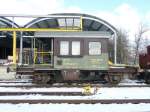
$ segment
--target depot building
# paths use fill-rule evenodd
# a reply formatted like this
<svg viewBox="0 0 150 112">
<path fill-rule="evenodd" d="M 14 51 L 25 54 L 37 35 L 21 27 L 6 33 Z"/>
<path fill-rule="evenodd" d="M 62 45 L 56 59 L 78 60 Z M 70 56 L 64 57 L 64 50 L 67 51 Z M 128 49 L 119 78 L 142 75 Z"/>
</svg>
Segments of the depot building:
<svg viewBox="0 0 150 112">
<path fill-rule="evenodd" d="M 66 50 L 57 49 L 57 46 L 58 45 L 53 45 L 58 43 L 53 41 L 53 37 L 64 37 L 64 39 L 70 37 L 80 37 L 78 36 L 85 38 L 93 36 L 96 37 L 110 37 L 108 38 L 115 37 L 116 39 L 117 34 L 117 30 L 111 25 L 107 22 L 106 21 L 94 16 L 85 14 L 75 13 L 56 13 L 58 14 L 53 14 L 34 18 L 34 19 L 26 24 L 22 27 L 18 25 L 13 21 L 8 19 L 4 16 L 0 18 L 0 29 L 1 27 L 0 34 L 0 57 L 1 63 L 4 61 L 14 61 L 17 63 L 22 63 L 26 64 L 33 63 L 33 61 L 39 61 L 35 58 L 40 57 L 41 57 L 45 54 L 46 55 L 48 48 L 49 50 L 56 49 L 56 54 L 58 50 L 63 54 L 67 53 L 67 51 Z M 70 45 L 69 43 L 67 47 L 67 42 L 63 41 L 65 42 L 61 45 L 63 49 L 67 49 Z M 70 51 L 71 49 L 72 48 L 68 48 L 70 53 L 71 52 L 74 54 L 78 53 L 80 51 Z M 13 37 L 14 33 L 13 33 L 15 30 L 16 37 L 15 42 Z M 73 45 L 78 46 L 79 43 L 74 42 Z M 105 50 L 107 46 L 103 47 L 102 51 L 106 51 Z M 54 53 L 49 53 L 50 56 Z M 114 48 L 114 50 L 116 46 L 115 44 Z M 90 51 L 93 52 L 97 52 L 95 51 Z M 75 48 L 73 49 L 77 49 L 79 48 Z M 34 56 L 32 55 L 36 55 L 36 57 Z M 16 17 L 13 18 L 17 18 L 17 15 Z M 52 38 L 47 38 L 50 37 Z"/>
</svg>

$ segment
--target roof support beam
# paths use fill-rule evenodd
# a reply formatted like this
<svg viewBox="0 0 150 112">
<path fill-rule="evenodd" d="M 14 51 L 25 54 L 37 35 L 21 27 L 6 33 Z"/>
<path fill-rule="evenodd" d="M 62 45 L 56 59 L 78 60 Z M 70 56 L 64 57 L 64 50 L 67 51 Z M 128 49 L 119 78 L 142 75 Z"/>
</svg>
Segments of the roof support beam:
<svg viewBox="0 0 150 112">
<path fill-rule="evenodd" d="M 56 25 L 57 26 L 59 26 L 59 24 L 57 20 L 58 19 L 55 19 Z"/>
<path fill-rule="evenodd" d="M 46 20 L 45 19 L 45 23 L 49 29 L 50 27 L 51 29 L 51 27 L 48 21 Z"/>
<path fill-rule="evenodd" d="M 37 22 L 35 25 L 39 28 L 40 28 L 40 26 Z"/>
<path fill-rule="evenodd" d="M 20 58 L 19 62 L 22 66 L 22 60 L 23 48 L 23 41 L 22 32 L 20 32 L 20 52 L 19 57 L 20 55 L 19 60 Z"/>
<path fill-rule="evenodd" d="M 117 33 L 114 33 L 114 63 L 117 64 Z"/>
<path fill-rule="evenodd" d="M 92 28 L 92 26 L 94 23 L 94 21 L 92 21 L 89 26 L 89 28 Z"/>
<path fill-rule="evenodd" d="M 100 30 L 102 28 L 103 24 L 99 24 L 101 25 L 95 30 Z"/>
<path fill-rule="evenodd" d="M 53 31 L 58 32 L 78 32 L 82 30 L 80 29 L 71 29 L 67 28 L 69 29 L 59 28 L 0 28 L 0 31 L 7 31 L 14 32 L 12 31 L 17 31 L 21 32 L 19 31 L 26 32 L 48 32 L 46 31 L 51 32 L 55 32 Z"/>
<path fill-rule="evenodd" d="M 110 31 L 109 27 L 106 31 Z"/>
<path fill-rule="evenodd" d="M 13 31 L 13 63 L 16 64 L 16 31 Z"/>
</svg>

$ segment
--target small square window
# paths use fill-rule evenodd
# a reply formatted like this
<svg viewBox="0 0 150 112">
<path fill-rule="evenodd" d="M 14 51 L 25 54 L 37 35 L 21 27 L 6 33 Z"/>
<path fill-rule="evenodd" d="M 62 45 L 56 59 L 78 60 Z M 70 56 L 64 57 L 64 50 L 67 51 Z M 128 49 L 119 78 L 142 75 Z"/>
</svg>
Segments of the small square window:
<svg viewBox="0 0 150 112">
<path fill-rule="evenodd" d="M 101 53 L 101 43 L 99 42 L 89 42 L 89 55 L 100 55 Z"/>
<path fill-rule="evenodd" d="M 66 21 L 67 27 L 73 27 L 73 18 L 67 18 Z"/>
<path fill-rule="evenodd" d="M 69 41 L 60 41 L 60 55 L 69 55 Z"/>
<path fill-rule="evenodd" d="M 65 19 L 63 18 L 59 18 L 61 19 L 58 19 L 59 26 L 61 27 L 65 27 L 66 25 Z"/>
<path fill-rule="evenodd" d="M 72 55 L 80 55 L 80 41 L 72 41 Z"/>
<path fill-rule="evenodd" d="M 76 27 L 80 27 L 81 21 L 81 20 L 77 18 L 75 19 L 74 20 L 74 26 Z"/>
</svg>

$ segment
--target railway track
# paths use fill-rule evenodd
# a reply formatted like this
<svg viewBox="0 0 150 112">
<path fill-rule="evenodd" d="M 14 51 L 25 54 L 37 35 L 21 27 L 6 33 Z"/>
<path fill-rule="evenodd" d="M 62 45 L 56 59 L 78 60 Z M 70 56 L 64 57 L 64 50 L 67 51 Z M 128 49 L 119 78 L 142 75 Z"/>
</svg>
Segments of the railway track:
<svg viewBox="0 0 150 112">
<path fill-rule="evenodd" d="M 2 83 L 33 83 L 30 81 L 0 81 L 0 85 Z"/>
<path fill-rule="evenodd" d="M 56 100 L 56 99 L 9 99 L 5 98 L 7 99 L 0 99 L 0 103 L 7 103 L 16 104 L 23 103 L 36 104 L 40 103 L 43 104 L 56 103 L 63 104 L 61 103 L 74 104 L 98 104 L 96 103 L 105 104 L 113 104 L 111 103 L 120 104 L 130 103 L 134 104 L 145 103 L 150 103 L 150 99 L 72 99 L 64 99 L 66 100 L 60 99 Z M 12 91 L 1 91 L 0 94 L 1 98 L 3 96 L 15 96 L 17 98 L 17 96 L 22 95 L 33 95 L 33 94 L 37 95 L 37 94 L 50 96 L 50 95 L 54 96 L 52 95 L 60 96 L 58 95 L 67 96 L 81 96 L 83 95 L 82 92 L 65 92 L 61 91 L 53 92 L 49 91 L 51 92 L 45 91 L 47 92 L 41 91 L 16 91 L 18 92 Z M 0 87 L 10 87 L 23 88 L 27 89 L 34 88 L 47 88 L 58 87 L 56 88 L 67 87 L 69 88 L 74 87 L 82 87 L 83 89 L 84 85 L 83 84 L 77 85 L 66 85 L 66 86 L 62 84 L 54 85 L 50 85 L 46 84 L 42 85 L 36 85 L 31 83 L 23 82 L 21 83 L 23 84 L 18 83 L 16 83 L 20 85 L 10 85 L 14 83 L 15 82 L 8 83 L 8 85 L 7 86 L 7 81 L 5 85 L 2 85 L 2 83 L 0 83 Z M 92 87 L 111 87 L 109 88 L 114 87 L 121 87 L 119 88 L 126 87 L 150 87 L 150 85 L 117 85 L 99 84 L 91 84 Z"/>
<path fill-rule="evenodd" d="M 0 87 L 12 87 L 21 88 L 19 87 L 24 88 L 44 88 L 57 87 L 57 88 L 66 87 L 70 88 L 75 87 L 83 87 L 86 85 L 54 85 L 42 84 L 38 85 L 30 83 L 16 83 L 18 84 L 11 83 L 13 84 L 10 83 L 6 84 L 8 83 L 2 84 L 0 82 Z M 95 84 L 97 85 L 94 84 L 89 85 L 92 87 L 109 87 L 107 88 L 118 87 L 116 88 L 120 87 L 118 88 L 127 87 L 150 87 L 150 85 L 107 85 Z"/>
<path fill-rule="evenodd" d="M 66 83 L 55 83 L 51 85 L 49 84 L 35 84 L 30 81 L 22 81 L 16 80 L 18 81 L 0 81 L 0 87 L 12 87 L 21 88 L 19 87 L 26 88 L 38 88 L 36 87 L 41 88 L 45 87 L 43 88 L 55 87 L 59 88 L 60 87 L 69 87 L 67 88 L 76 87 L 83 87 L 87 84 L 83 83 L 82 84 L 74 83 L 70 85 Z M 108 84 L 94 83 L 90 84 L 92 83 L 89 83 L 91 87 L 110 87 L 108 88 L 115 87 L 150 87 L 150 84 L 148 85 L 149 84 L 137 83 L 137 85 L 124 85 Z"/>
<path fill-rule="evenodd" d="M 68 96 L 81 96 L 85 95 L 81 92 L 45 92 L 39 91 L 41 92 L 37 91 L 39 92 L 22 92 L 18 91 L 20 92 L 0 92 L 0 96 L 12 96 L 25 95 L 38 95 L 36 94 L 41 95 L 54 95 L 61 96 L 59 95 Z"/>
<path fill-rule="evenodd" d="M 0 100 L 0 103 L 7 103 L 16 104 L 23 103 L 36 104 L 40 104 L 38 103 L 43 104 L 50 104 L 48 103 L 60 104 L 64 103 L 71 104 L 82 104 L 80 103 L 85 104 L 98 104 L 96 103 L 105 104 L 113 104 L 111 103 L 115 104 L 113 103 L 118 104 L 123 104 L 130 103 L 134 104 L 145 103 L 150 103 L 150 99 L 123 99 L 107 100 L 102 100 L 104 99 L 98 100 L 89 100 L 91 99 L 86 100 L 88 99 L 84 100 L 77 99 L 75 100 L 44 100 L 46 99 L 40 100 L 29 100 L 23 99 L 23 100 L 21 99 L 17 100 L 13 100 L 7 99 L 9 100 Z"/>
</svg>

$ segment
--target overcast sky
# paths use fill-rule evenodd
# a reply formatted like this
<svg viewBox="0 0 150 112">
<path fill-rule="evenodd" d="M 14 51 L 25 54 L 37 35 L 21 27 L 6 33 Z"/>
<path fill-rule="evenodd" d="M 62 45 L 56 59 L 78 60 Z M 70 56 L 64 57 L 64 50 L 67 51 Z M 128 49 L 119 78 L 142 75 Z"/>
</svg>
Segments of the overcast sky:
<svg viewBox="0 0 150 112">
<path fill-rule="evenodd" d="M 138 27 L 138 26 L 141 22 L 148 25 L 150 24 L 150 0 L 0 0 L 0 5 L 1 3 L 0 10 L 0 14 L 25 14 L 44 15 L 54 13 L 68 12 L 83 13 L 94 15 L 99 17 L 100 18 L 105 20 L 116 27 L 125 29 L 130 34 L 130 38 L 132 38 Z M 25 22 L 22 18 L 22 20 L 15 19 L 19 25 L 25 24 Z"/>
</svg>

